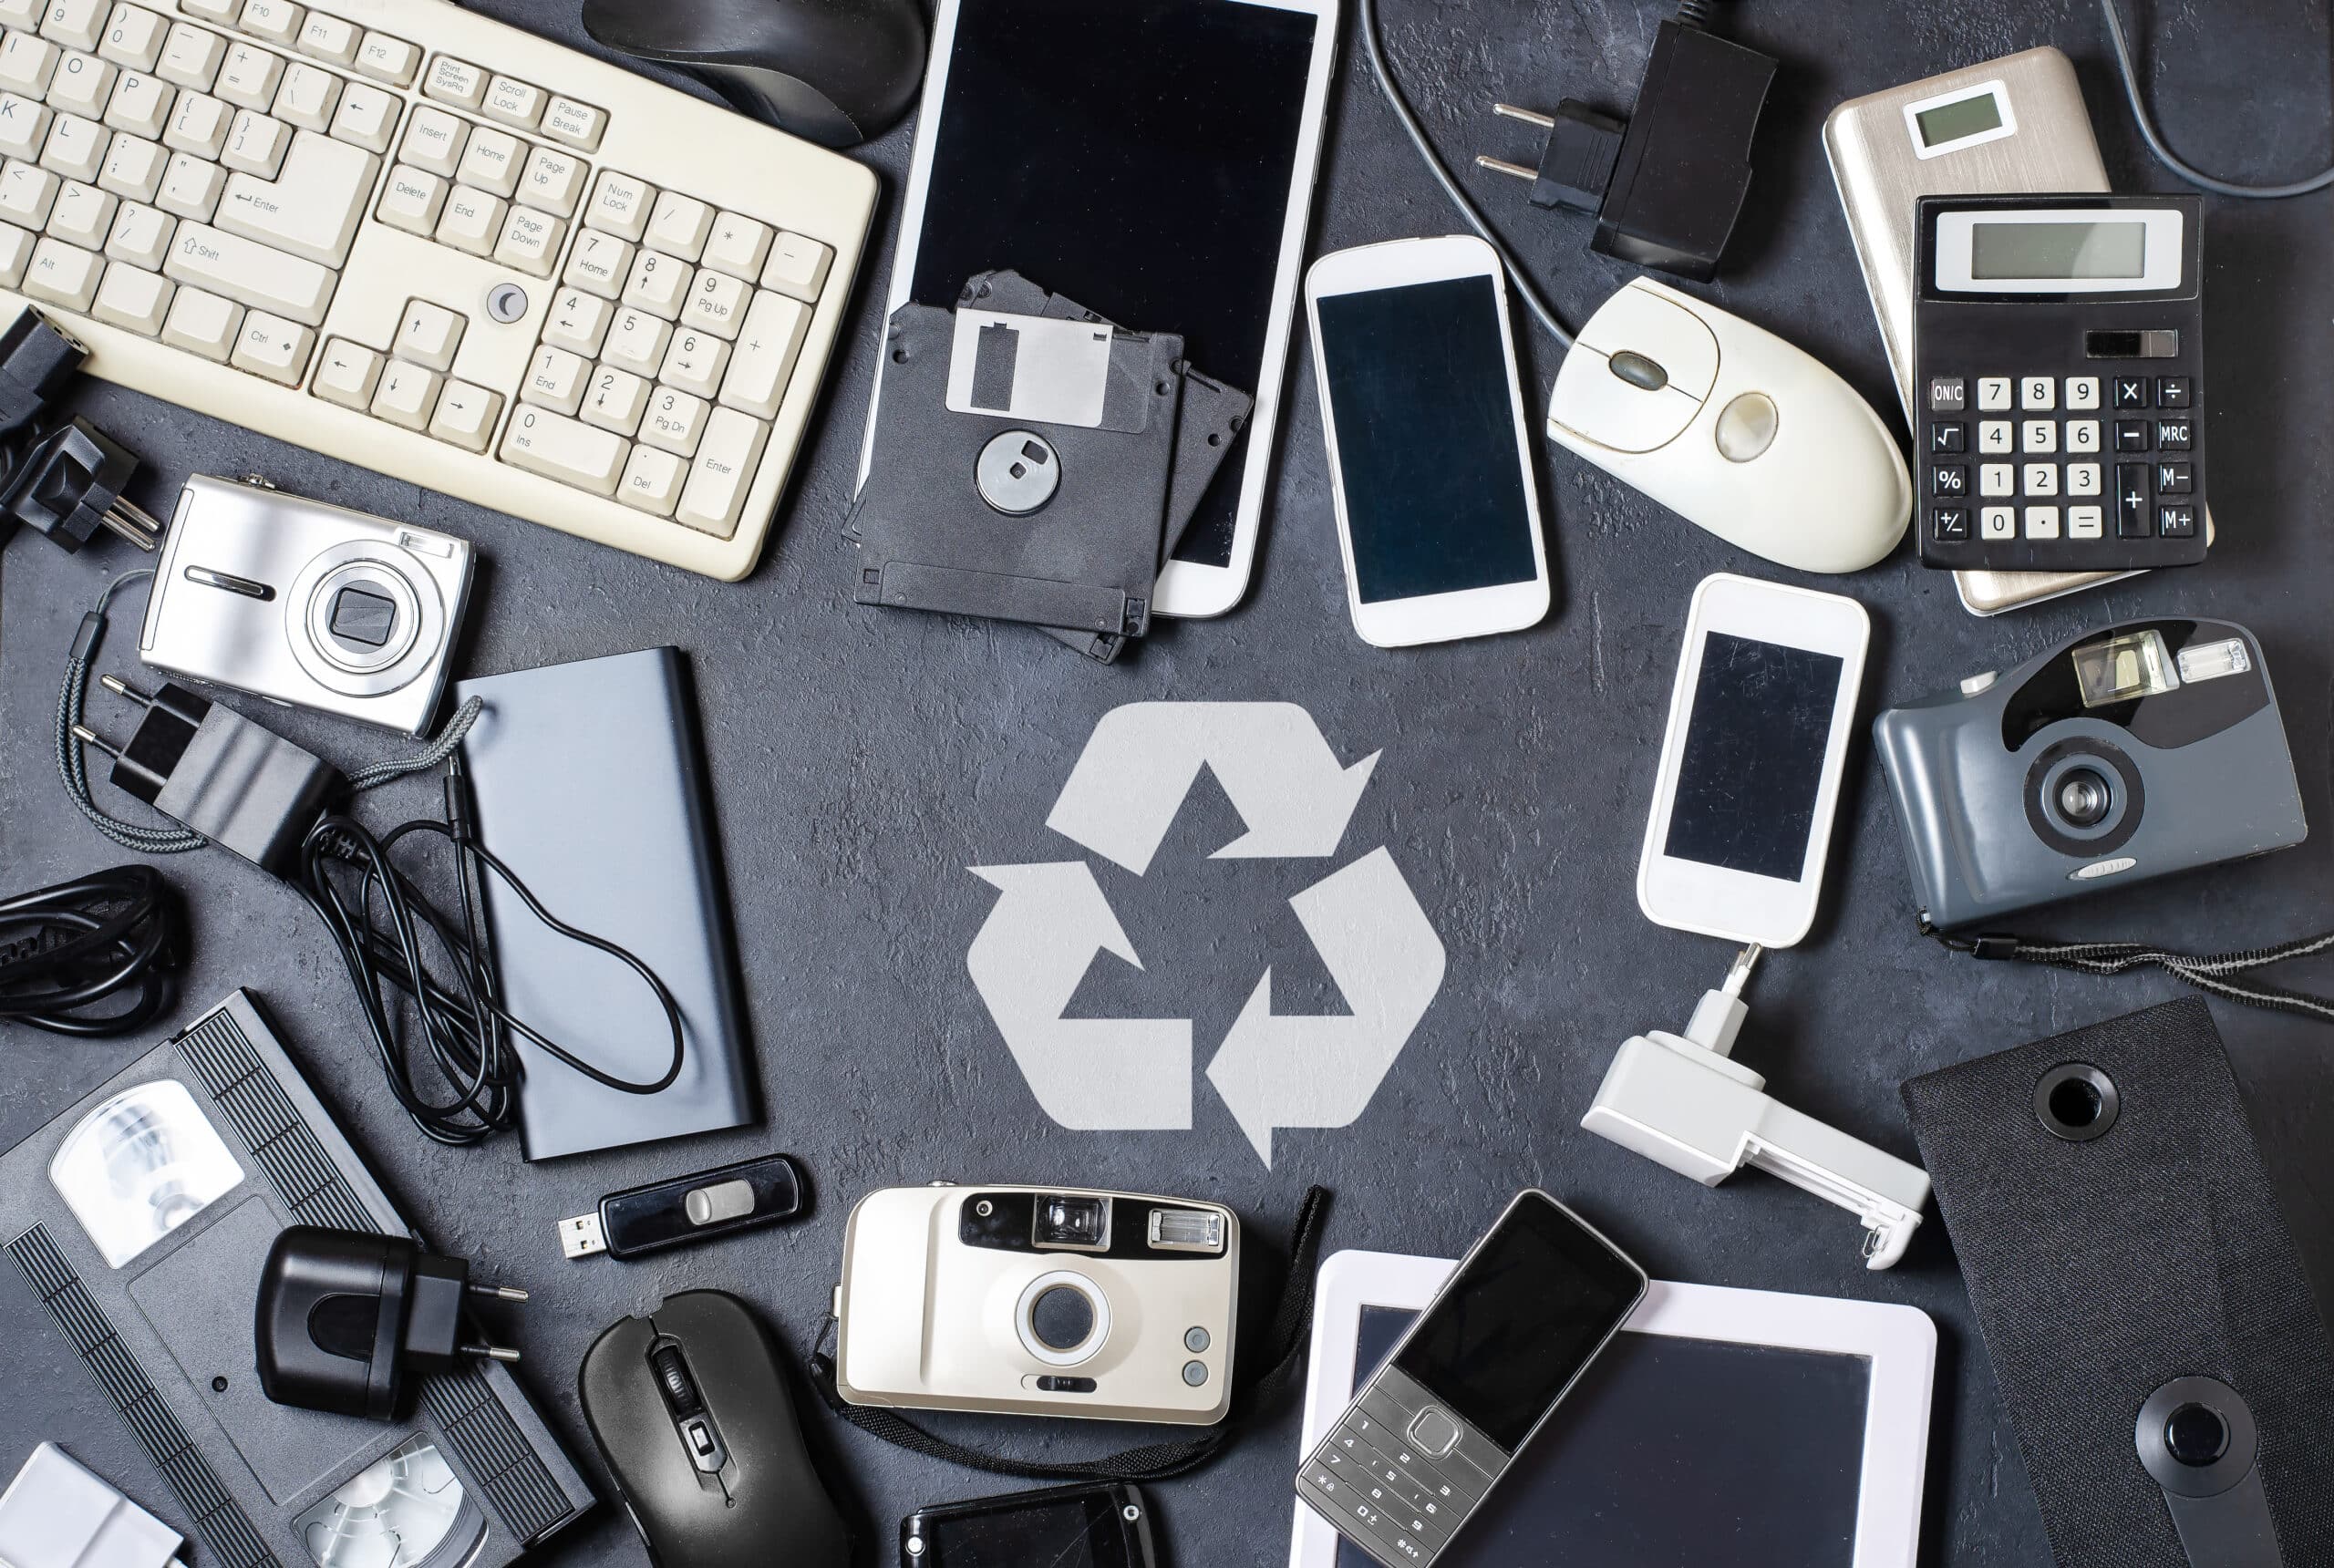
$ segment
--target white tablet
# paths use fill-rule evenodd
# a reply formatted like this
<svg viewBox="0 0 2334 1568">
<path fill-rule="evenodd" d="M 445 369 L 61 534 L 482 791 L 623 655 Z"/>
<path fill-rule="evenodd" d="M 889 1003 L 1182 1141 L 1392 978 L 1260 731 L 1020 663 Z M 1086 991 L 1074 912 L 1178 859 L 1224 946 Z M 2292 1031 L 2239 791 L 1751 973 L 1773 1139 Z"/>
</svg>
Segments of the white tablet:
<svg viewBox="0 0 2334 1568">
<path fill-rule="evenodd" d="M 1915 1568 L 1937 1341 L 1933 1321 L 1911 1306 L 1655 1281 L 1637 1310 L 1439 1561 L 1436 1568 Z M 1449 1261 L 1347 1250 L 1323 1264 L 1316 1295 L 1301 1453 L 1319 1439 L 1455 1265 Z M 1300 1502 L 1296 1506 L 1290 1568 L 1373 1568 L 1370 1560 Z"/>
<path fill-rule="evenodd" d="M 1182 334 L 1191 365 L 1254 395 L 1255 409 L 1160 579 L 1152 608 L 1168 615 L 1214 616 L 1236 605 L 1247 585 L 1264 500 L 1338 26 L 1338 0 L 940 0 L 884 314 L 909 301 L 952 307 L 969 275 L 1007 267 L 1133 330 Z"/>
</svg>

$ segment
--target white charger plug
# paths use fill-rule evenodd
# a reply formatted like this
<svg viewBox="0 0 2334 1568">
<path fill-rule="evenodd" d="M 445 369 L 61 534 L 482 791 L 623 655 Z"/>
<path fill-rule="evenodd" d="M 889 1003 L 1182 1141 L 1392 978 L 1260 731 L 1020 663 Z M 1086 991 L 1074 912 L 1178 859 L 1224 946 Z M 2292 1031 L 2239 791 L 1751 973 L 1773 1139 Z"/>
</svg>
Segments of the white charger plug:
<svg viewBox="0 0 2334 1568">
<path fill-rule="evenodd" d="M 1864 1253 L 1869 1269 L 1885 1269 L 1901 1258 L 1920 1222 L 1932 1185 L 1922 1170 L 1780 1103 L 1765 1091 L 1765 1078 L 1731 1059 L 1730 1052 L 1748 1010 L 1740 994 L 1762 950 L 1755 943 L 1739 954 L 1722 987 L 1704 993 L 1683 1035 L 1657 1031 L 1634 1037 L 1619 1047 L 1582 1127 L 1711 1187 L 1748 1164 L 1763 1170 L 1857 1214 L 1867 1231 Z"/>
</svg>

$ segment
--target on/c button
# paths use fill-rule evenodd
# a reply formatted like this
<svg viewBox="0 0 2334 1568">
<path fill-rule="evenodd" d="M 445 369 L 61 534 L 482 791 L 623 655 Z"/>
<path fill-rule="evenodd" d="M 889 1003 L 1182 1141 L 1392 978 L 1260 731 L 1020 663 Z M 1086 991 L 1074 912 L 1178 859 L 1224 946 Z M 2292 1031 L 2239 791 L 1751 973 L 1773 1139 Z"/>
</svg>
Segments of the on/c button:
<svg viewBox="0 0 2334 1568">
<path fill-rule="evenodd" d="M 2133 857 L 2120 857 L 2093 862 L 2079 868 L 2071 873 L 2070 880 L 2093 880 L 2116 874 L 2131 869 L 2137 863 Z"/>
</svg>

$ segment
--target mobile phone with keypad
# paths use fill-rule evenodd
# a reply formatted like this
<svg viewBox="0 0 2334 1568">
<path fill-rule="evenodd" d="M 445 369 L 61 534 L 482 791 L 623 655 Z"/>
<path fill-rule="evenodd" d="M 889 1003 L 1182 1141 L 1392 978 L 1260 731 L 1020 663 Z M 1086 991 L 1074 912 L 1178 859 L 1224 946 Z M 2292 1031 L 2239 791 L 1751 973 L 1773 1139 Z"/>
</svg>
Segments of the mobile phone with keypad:
<svg viewBox="0 0 2334 1568">
<path fill-rule="evenodd" d="M 2201 273 L 2201 197 L 2071 194 L 1919 198 L 1915 332 L 1919 556 L 1925 566 L 1957 571 L 2125 571 L 2198 564 L 2206 553 Z"/>
<path fill-rule="evenodd" d="M 1644 1297 L 1649 1283 L 1644 1270 L 1599 1233 L 1545 1192 L 1530 1189 L 1517 1195 L 1489 1232 L 1474 1244 L 1378 1371 L 1299 1467 L 1296 1491 L 1317 1514 L 1387 1568 L 1427 1568 L 1445 1552 L 1472 1514 Z"/>
</svg>

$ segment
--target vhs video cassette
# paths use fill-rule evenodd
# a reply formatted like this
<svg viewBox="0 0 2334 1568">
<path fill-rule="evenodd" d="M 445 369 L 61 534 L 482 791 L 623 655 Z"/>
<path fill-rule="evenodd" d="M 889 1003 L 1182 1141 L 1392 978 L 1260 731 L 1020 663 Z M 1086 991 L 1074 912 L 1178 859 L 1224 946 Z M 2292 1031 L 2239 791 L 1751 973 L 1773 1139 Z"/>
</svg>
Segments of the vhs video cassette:
<svg viewBox="0 0 2334 1568">
<path fill-rule="evenodd" d="M 1098 634 L 1139 635 L 1145 630 L 1158 567 L 1180 390 L 1181 338 L 1129 333 L 1103 325 L 962 307 L 954 311 L 907 304 L 893 314 L 887 335 L 888 367 L 869 477 L 857 500 L 850 529 L 862 552 L 855 595 L 862 603 L 1013 620 Z"/>
<path fill-rule="evenodd" d="M 240 990 L 0 1158 L 0 1243 L 19 1274 L 158 1469 L 213 1563 L 239 1568 L 501 1568 L 580 1516 L 594 1501 L 586 1484 L 510 1372 L 493 1362 L 425 1379 L 414 1418 L 387 1424 L 277 1405 L 264 1398 L 255 1368 L 253 1308 L 262 1264 L 277 1233 L 294 1223 L 409 1235 L 410 1230 L 292 1063 L 250 995 Z"/>
</svg>

